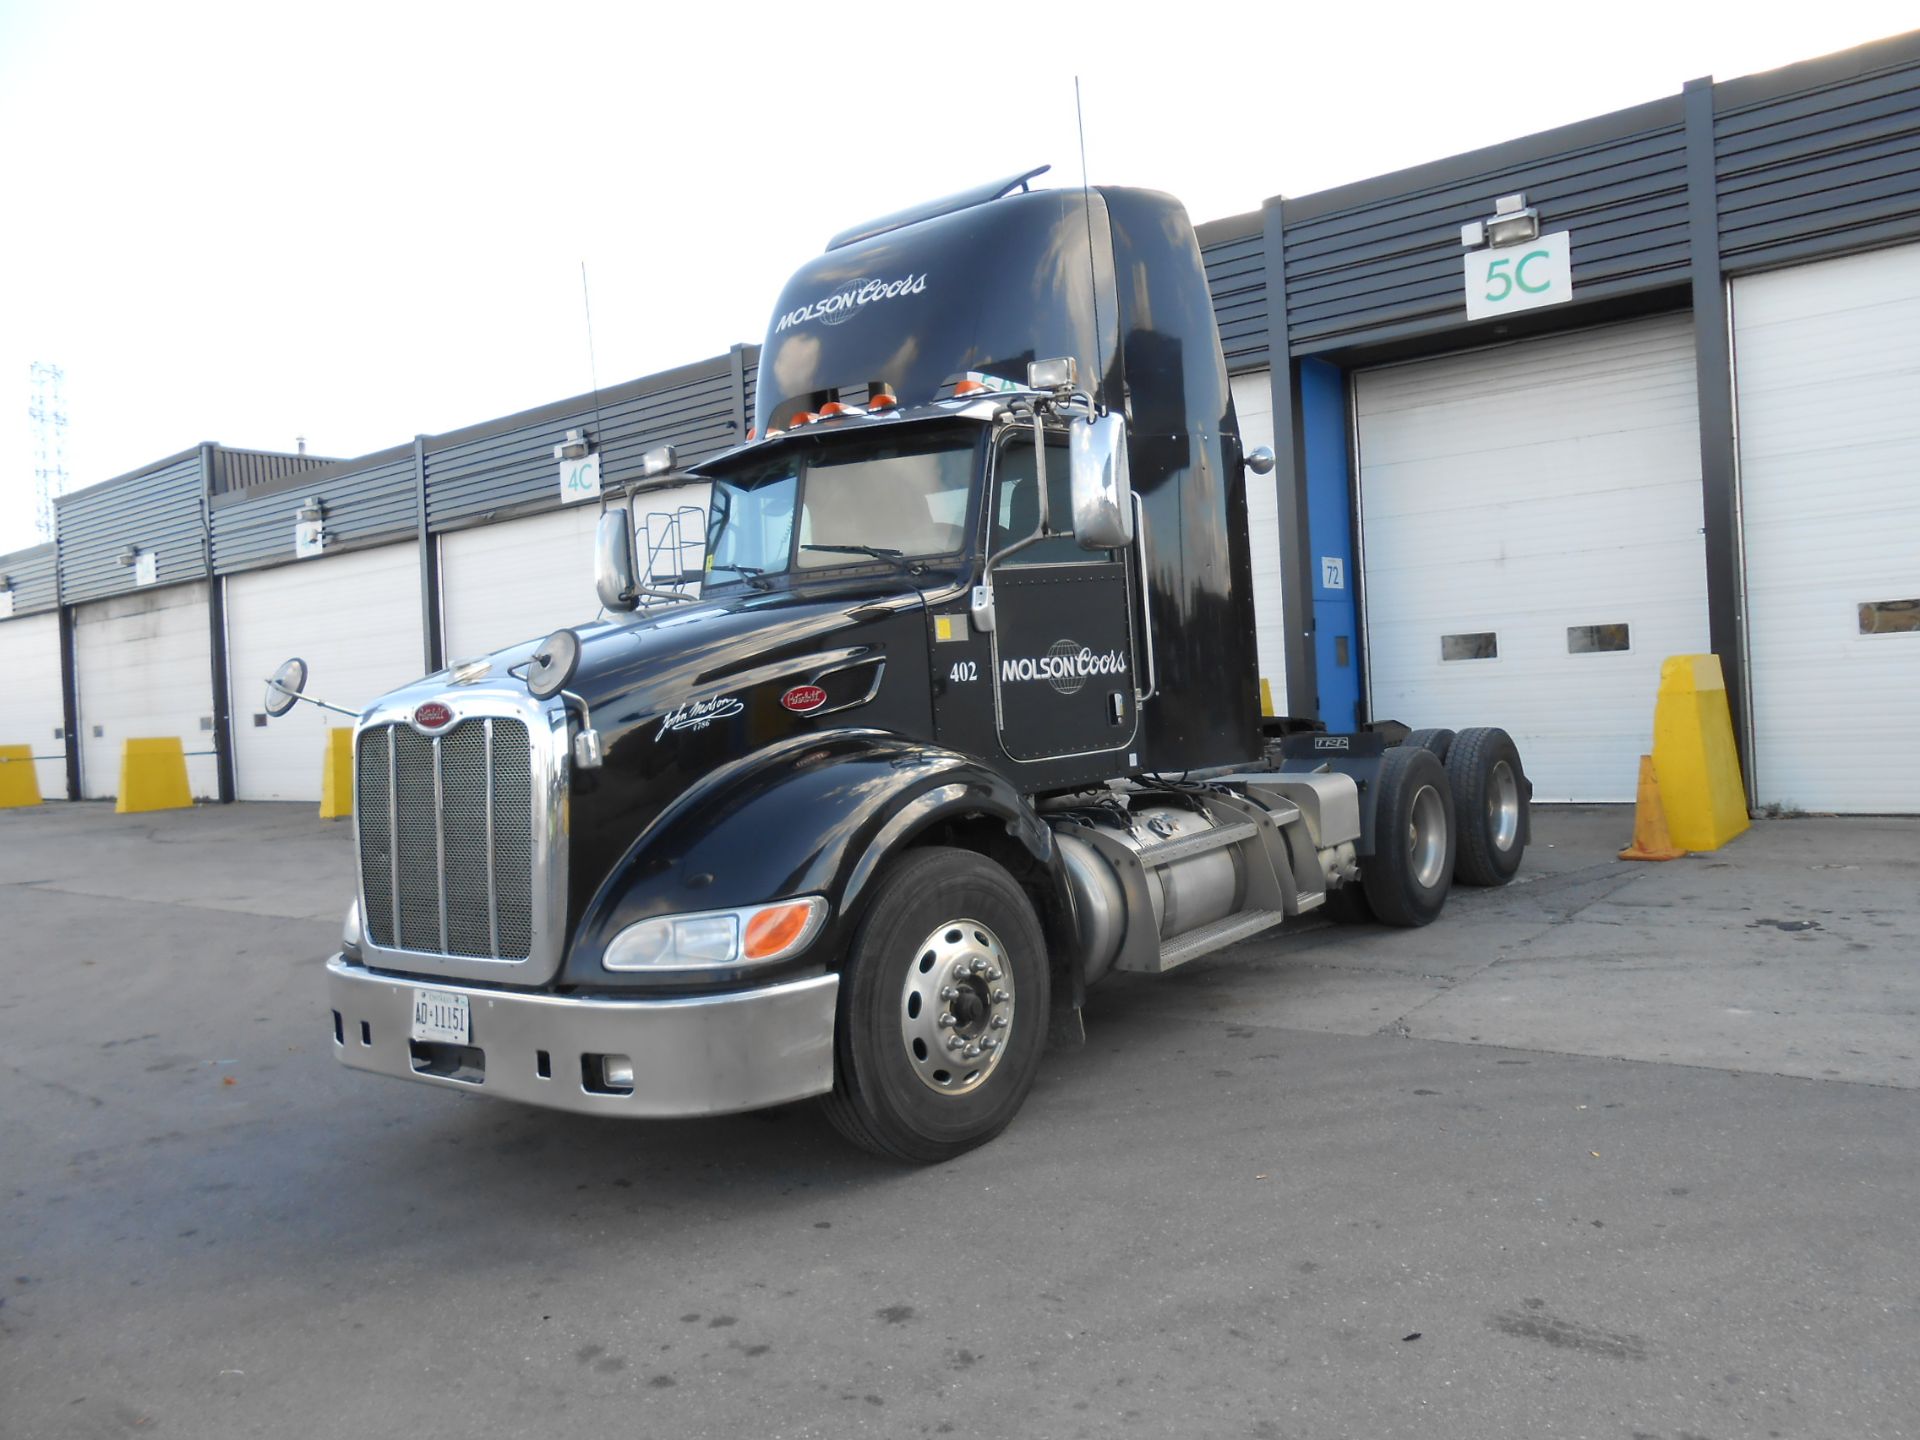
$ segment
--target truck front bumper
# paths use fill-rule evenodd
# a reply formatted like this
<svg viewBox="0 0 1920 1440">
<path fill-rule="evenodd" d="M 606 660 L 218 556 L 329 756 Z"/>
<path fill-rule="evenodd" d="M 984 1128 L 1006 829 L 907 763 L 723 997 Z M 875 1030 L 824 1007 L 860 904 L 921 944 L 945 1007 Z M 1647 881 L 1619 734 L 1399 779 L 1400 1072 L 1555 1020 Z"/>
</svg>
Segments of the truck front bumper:
<svg viewBox="0 0 1920 1440">
<path fill-rule="evenodd" d="M 715 1115 L 756 1109 L 827 1092 L 833 1084 L 833 1029 L 839 976 L 830 974 L 749 990 L 688 999 L 634 1000 L 532 994 L 378 976 L 336 954 L 327 965 L 336 1058 L 354 1068 L 580 1113 L 652 1118 Z M 465 994 L 469 1003 L 472 1042 L 466 1048 L 422 1043 L 411 1039 L 416 988 Z M 608 1086 L 608 1056 L 622 1082 L 631 1067 L 631 1085 Z"/>
</svg>

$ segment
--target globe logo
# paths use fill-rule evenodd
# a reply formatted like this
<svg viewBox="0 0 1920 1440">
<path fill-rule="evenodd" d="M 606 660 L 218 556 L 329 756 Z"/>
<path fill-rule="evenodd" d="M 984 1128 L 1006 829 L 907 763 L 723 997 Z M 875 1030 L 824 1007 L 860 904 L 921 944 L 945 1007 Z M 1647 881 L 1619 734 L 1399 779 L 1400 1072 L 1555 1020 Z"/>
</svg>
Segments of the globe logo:
<svg viewBox="0 0 1920 1440">
<path fill-rule="evenodd" d="M 1079 642 L 1068 639 L 1059 639 L 1049 646 L 1047 653 L 1049 659 L 1059 662 L 1047 667 L 1047 681 L 1055 691 L 1063 696 L 1075 694 L 1085 687 L 1086 677 L 1074 663 L 1083 650 Z"/>
</svg>

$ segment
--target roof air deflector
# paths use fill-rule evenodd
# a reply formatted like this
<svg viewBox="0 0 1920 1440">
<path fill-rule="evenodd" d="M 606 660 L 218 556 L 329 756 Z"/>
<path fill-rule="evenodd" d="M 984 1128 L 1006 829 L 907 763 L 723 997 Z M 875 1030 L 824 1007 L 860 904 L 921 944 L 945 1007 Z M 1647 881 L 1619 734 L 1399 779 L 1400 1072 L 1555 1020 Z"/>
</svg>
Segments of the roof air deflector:
<svg viewBox="0 0 1920 1440">
<path fill-rule="evenodd" d="M 1029 182 L 1051 169 L 1048 164 L 911 208 L 846 229 L 832 237 L 825 248 L 830 251 L 926 220 L 985 204 L 1008 195 L 1016 189 L 1025 190 L 1030 188 Z"/>
</svg>

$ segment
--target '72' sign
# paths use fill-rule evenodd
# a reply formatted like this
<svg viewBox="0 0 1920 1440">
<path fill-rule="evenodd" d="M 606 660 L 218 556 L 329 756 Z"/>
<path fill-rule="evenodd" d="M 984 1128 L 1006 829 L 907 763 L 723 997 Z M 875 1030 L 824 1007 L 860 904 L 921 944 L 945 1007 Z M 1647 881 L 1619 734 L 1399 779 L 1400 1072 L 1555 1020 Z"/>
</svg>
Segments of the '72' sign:
<svg viewBox="0 0 1920 1440">
<path fill-rule="evenodd" d="M 1466 309 L 1471 321 L 1568 301 L 1572 298 L 1569 231 L 1545 235 L 1526 243 L 1470 252 L 1464 257 Z"/>
</svg>

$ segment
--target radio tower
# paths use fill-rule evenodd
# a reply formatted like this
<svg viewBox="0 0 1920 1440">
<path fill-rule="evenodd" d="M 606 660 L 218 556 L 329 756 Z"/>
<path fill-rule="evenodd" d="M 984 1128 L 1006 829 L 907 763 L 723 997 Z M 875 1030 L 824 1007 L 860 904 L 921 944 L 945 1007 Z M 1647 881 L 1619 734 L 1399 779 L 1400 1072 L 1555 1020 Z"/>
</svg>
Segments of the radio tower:
<svg viewBox="0 0 1920 1440">
<path fill-rule="evenodd" d="M 30 364 L 31 396 L 28 413 L 33 426 L 35 524 L 42 541 L 52 541 L 55 536 L 55 498 L 65 492 L 68 479 L 64 453 L 67 424 L 63 395 L 64 370 L 50 362 L 36 361 Z"/>
</svg>

